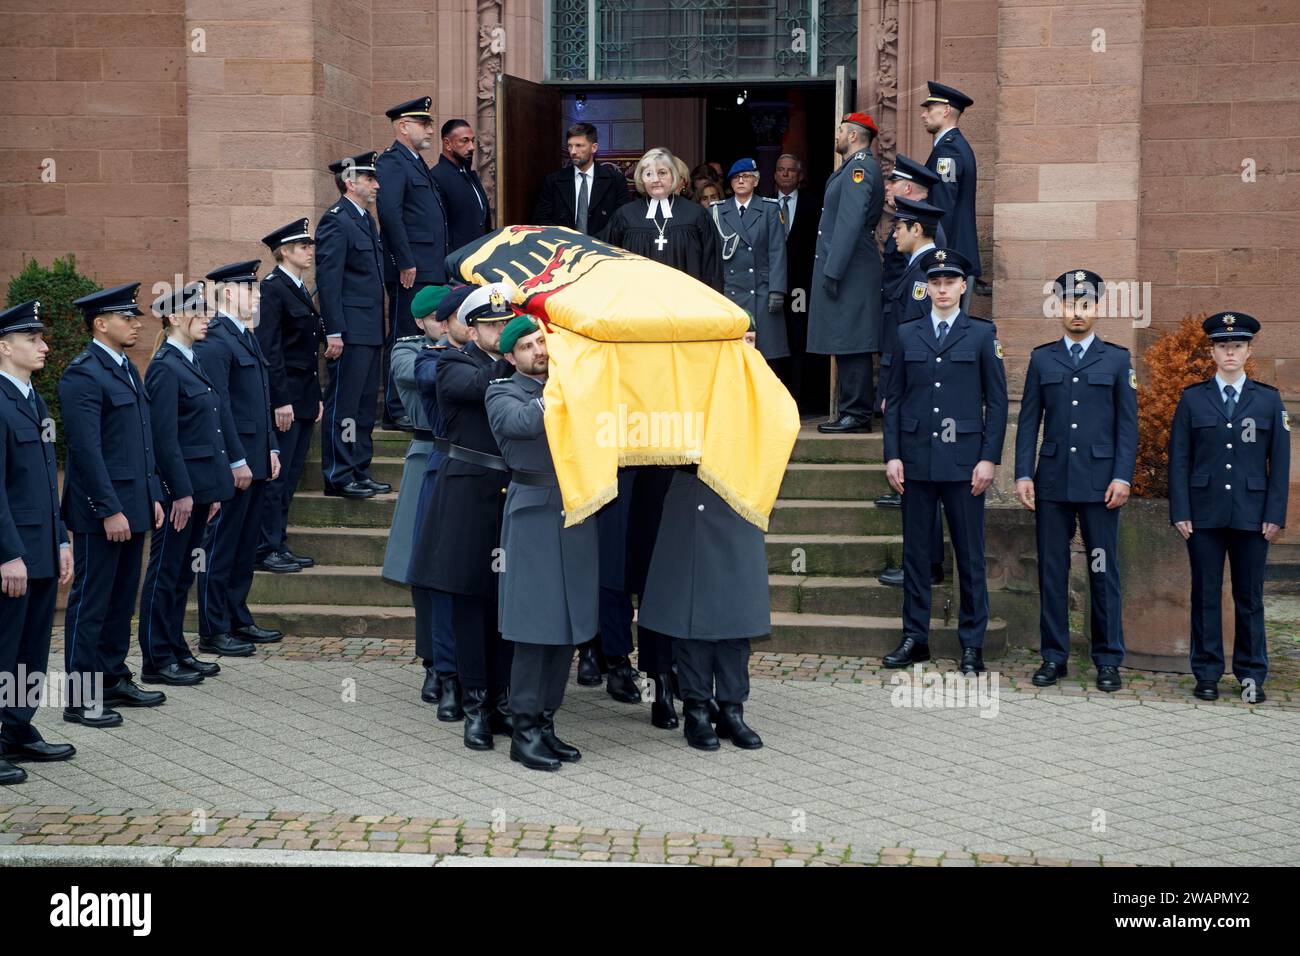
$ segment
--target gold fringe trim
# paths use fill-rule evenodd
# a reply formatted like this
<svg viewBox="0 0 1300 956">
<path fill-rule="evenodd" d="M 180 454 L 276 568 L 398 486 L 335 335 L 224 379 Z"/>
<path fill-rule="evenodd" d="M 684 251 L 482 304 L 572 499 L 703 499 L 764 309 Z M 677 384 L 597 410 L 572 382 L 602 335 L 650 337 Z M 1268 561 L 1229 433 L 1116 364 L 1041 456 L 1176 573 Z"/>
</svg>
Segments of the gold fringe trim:
<svg viewBox="0 0 1300 956">
<path fill-rule="evenodd" d="M 585 521 L 618 496 L 618 484 L 616 480 L 600 491 L 585 504 L 576 509 L 571 509 L 566 511 L 564 527 L 568 528 Z"/>
<path fill-rule="evenodd" d="M 700 465 L 696 476 L 718 495 L 744 519 L 766 533 L 769 525 L 769 517 L 750 507 L 741 501 L 733 490 L 723 483 L 719 477 L 704 465 Z"/>
<path fill-rule="evenodd" d="M 618 462 L 620 467 L 648 465 L 670 465 L 697 464 L 700 459 L 699 453 L 673 452 L 629 452 L 620 452 Z"/>
</svg>

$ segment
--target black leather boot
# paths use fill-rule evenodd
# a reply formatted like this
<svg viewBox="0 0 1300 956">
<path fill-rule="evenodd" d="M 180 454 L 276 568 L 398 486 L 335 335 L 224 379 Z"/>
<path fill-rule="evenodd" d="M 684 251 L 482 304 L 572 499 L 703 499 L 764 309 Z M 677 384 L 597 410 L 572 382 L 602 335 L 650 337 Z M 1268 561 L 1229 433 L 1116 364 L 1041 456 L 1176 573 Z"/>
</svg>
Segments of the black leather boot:
<svg viewBox="0 0 1300 956">
<path fill-rule="evenodd" d="M 555 756 L 562 762 L 576 762 L 581 759 L 581 752 L 575 747 L 559 739 L 556 735 L 554 721 L 555 711 L 542 711 L 540 726 L 543 741 Z"/>
<path fill-rule="evenodd" d="M 508 688 L 503 688 L 492 696 L 488 711 L 491 730 L 494 735 L 513 735 L 513 716 L 508 705 Z"/>
<path fill-rule="evenodd" d="M 607 693 L 615 700 L 625 703 L 638 703 L 642 700 L 640 687 L 637 681 L 638 672 L 626 657 L 613 657 L 608 659 L 610 667 L 606 681 Z"/>
<path fill-rule="evenodd" d="M 480 751 L 493 749 L 494 743 L 488 714 L 487 691 L 481 688 L 465 688 L 463 692 L 464 726 L 464 743 L 467 748 Z"/>
<path fill-rule="evenodd" d="M 581 686 L 598 686 L 602 681 L 602 677 L 596 647 L 597 638 L 579 646 L 578 655 L 577 683 Z"/>
<path fill-rule="evenodd" d="M 679 724 L 675 706 L 675 700 L 670 675 L 660 674 L 653 677 L 655 688 L 655 697 L 651 710 L 651 721 L 653 726 L 662 729 L 675 729 Z"/>
<path fill-rule="evenodd" d="M 715 698 L 710 697 L 706 702 L 710 723 L 715 725 L 719 723 L 720 709 L 718 703 Z"/>
<path fill-rule="evenodd" d="M 464 718 L 464 711 L 461 705 L 461 696 L 462 692 L 457 674 L 453 673 L 440 674 L 441 686 L 441 694 L 437 711 L 437 720 L 445 722 L 455 722 Z"/>
<path fill-rule="evenodd" d="M 759 735 L 746 725 L 743 719 L 743 707 L 742 703 L 719 702 L 720 711 L 716 733 L 719 738 L 729 739 L 737 746 L 743 749 L 758 749 L 764 746 Z"/>
<path fill-rule="evenodd" d="M 704 701 L 688 701 L 683 703 L 684 735 L 687 742 L 693 748 L 709 751 L 717 751 L 720 746 L 719 739 L 708 719 L 708 708 Z"/>
<path fill-rule="evenodd" d="M 560 769 L 561 761 L 547 745 L 543 738 L 543 732 L 539 722 L 530 715 L 515 715 L 515 726 L 511 737 L 510 754 L 511 760 L 521 763 L 530 769 L 552 771 Z"/>
<path fill-rule="evenodd" d="M 421 699 L 427 703 L 436 703 L 440 700 L 442 684 L 441 679 L 436 670 L 430 665 L 426 665 L 425 669 L 426 673 L 421 692 Z"/>
</svg>

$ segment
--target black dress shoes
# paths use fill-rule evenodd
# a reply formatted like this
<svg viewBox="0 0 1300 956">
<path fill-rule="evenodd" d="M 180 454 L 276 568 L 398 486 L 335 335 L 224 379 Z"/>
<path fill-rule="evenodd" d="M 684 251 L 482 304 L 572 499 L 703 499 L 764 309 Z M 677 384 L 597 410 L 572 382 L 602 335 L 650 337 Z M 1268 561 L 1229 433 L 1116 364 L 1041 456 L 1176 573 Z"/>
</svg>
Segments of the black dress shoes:
<svg viewBox="0 0 1300 956">
<path fill-rule="evenodd" d="M 581 686 L 598 686 L 603 682 L 596 647 L 596 640 L 591 640 L 579 646 L 578 651 L 577 683 Z"/>
<path fill-rule="evenodd" d="M 141 682 L 153 684 L 164 684 L 174 686 L 191 686 L 204 681 L 204 675 L 177 661 L 174 661 L 156 670 L 143 669 L 141 673 Z"/>
<path fill-rule="evenodd" d="M 440 677 L 441 683 L 441 694 L 436 716 L 439 721 L 446 722 L 455 722 L 464 719 L 465 715 L 461 702 L 462 694 L 457 673 L 441 673 Z"/>
<path fill-rule="evenodd" d="M 494 741 L 488 713 L 487 690 L 482 688 L 464 688 L 463 693 L 464 728 L 463 733 L 464 746 L 477 751 L 493 750 Z"/>
<path fill-rule="evenodd" d="M 141 688 L 129 679 L 123 678 L 114 687 L 106 688 L 104 695 L 104 704 L 108 706 L 147 707 L 161 706 L 166 700 L 166 695 L 159 691 L 148 691 Z"/>
<path fill-rule="evenodd" d="M 670 676 L 666 675 L 654 675 L 655 697 L 651 709 L 651 721 L 653 726 L 662 729 L 675 729 L 679 724 L 675 706 L 674 693 Z"/>
<path fill-rule="evenodd" d="M 81 706 L 76 707 L 65 707 L 63 713 L 64 722 L 77 723 L 91 728 L 105 729 L 119 726 L 124 722 L 121 714 L 104 706 L 97 710 Z"/>
<path fill-rule="evenodd" d="M 254 570 L 276 573 L 296 573 L 304 568 L 286 552 L 280 551 L 266 554 L 257 559 L 254 565 Z"/>
<path fill-rule="evenodd" d="M 440 676 L 432 666 L 426 666 L 426 676 L 422 685 L 421 698 L 425 703 L 438 703 L 442 692 L 442 681 Z"/>
<path fill-rule="evenodd" d="M 518 715 L 518 725 L 512 732 L 510 751 L 510 759 L 530 769 L 545 771 L 555 771 L 560 769 L 561 761 L 546 744 L 540 723 L 530 716 Z"/>
<path fill-rule="evenodd" d="M 853 416 L 844 415 L 834 422 L 825 422 L 818 425 L 818 431 L 827 434 L 858 433 L 870 433 L 873 425 L 869 419 L 860 419 Z"/>
<path fill-rule="evenodd" d="M 315 560 L 308 556 L 299 555 L 286 548 L 282 553 L 295 562 L 302 568 L 306 569 L 315 566 Z"/>
<path fill-rule="evenodd" d="M 205 662 L 200 660 L 193 656 L 180 658 L 180 663 L 206 677 L 210 677 L 215 676 L 220 673 L 221 669 L 219 664 L 215 662 Z"/>
<path fill-rule="evenodd" d="M 717 721 L 716 734 L 718 738 L 729 739 L 738 747 L 749 750 L 762 748 L 763 743 L 759 735 L 746 725 L 743 718 L 743 705 L 739 703 L 719 702 L 719 716 Z"/>
<path fill-rule="evenodd" d="M 1196 698 L 1207 701 L 1213 701 L 1219 699 L 1219 693 L 1216 681 L 1198 680 L 1193 693 Z"/>
<path fill-rule="evenodd" d="M 1044 660 L 1040 667 L 1036 670 L 1031 679 L 1033 685 L 1040 687 L 1054 686 L 1062 678 L 1068 676 L 1068 666 L 1064 663 L 1058 663 Z"/>
<path fill-rule="evenodd" d="M 1096 686 L 1099 690 L 1110 693 L 1120 690 L 1122 686 L 1122 681 L 1117 666 L 1107 665 L 1100 665 L 1097 671 Z"/>
<path fill-rule="evenodd" d="M 882 659 L 882 665 L 886 668 L 899 668 L 906 667 L 912 664 L 932 660 L 928 643 L 922 643 L 911 637 L 906 637 L 896 649 Z"/>
<path fill-rule="evenodd" d="M 390 423 L 386 423 L 386 427 L 407 432 L 414 432 L 415 426 L 409 416 L 404 415 Z"/>
<path fill-rule="evenodd" d="M 283 634 L 280 630 L 262 628 L 255 625 L 250 625 L 245 627 L 237 628 L 233 631 L 234 636 L 248 642 L 257 644 L 264 643 L 274 643 L 282 640 Z"/>
<path fill-rule="evenodd" d="M 554 711 L 542 711 L 540 728 L 542 740 L 560 762 L 578 762 L 581 758 L 581 752 L 575 747 L 559 739 L 555 732 L 554 721 Z"/>
<path fill-rule="evenodd" d="M 70 759 L 77 751 L 71 744 L 50 744 L 41 739 L 27 744 L 14 743 L 6 741 L 0 742 L 0 761 L 7 761 L 14 763 L 26 761 L 37 762 L 52 762 Z"/>
<path fill-rule="evenodd" d="M 986 669 L 982 658 L 982 649 L 973 647 L 963 648 L 959 664 L 959 671 L 966 675 L 982 673 Z"/>
<path fill-rule="evenodd" d="M 204 653 L 236 657 L 244 657 L 251 656 L 255 649 L 253 644 L 242 640 L 237 640 L 227 633 L 205 636 L 201 635 L 199 641 L 199 650 Z"/>
<path fill-rule="evenodd" d="M 708 751 L 717 751 L 720 746 L 719 738 L 708 718 L 708 709 L 704 701 L 687 700 L 683 705 L 684 736 L 688 744 L 693 748 Z"/>
<path fill-rule="evenodd" d="M 874 502 L 875 506 L 879 508 L 888 508 L 901 509 L 901 495 L 895 492 L 891 492 L 877 497 Z"/>
<path fill-rule="evenodd" d="M 377 481 L 368 477 L 359 480 L 355 483 L 372 490 L 376 494 L 383 494 L 391 492 L 392 488 L 390 484 Z"/>
<path fill-rule="evenodd" d="M 362 499 L 374 497 L 377 492 L 368 485 L 356 481 L 341 485 L 332 485 L 326 484 L 323 489 L 323 495 L 353 499 Z"/>
<path fill-rule="evenodd" d="M 1248 696 L 1243 689 L 1242 698 L 1246 703 L 1256 704 L 1263 703 L 1267 698 L 1262 686 L 1254 688 L 1252 696 Z"/>
<path fill-rule="evenodd" d="M 24 783 L 28 776 L 25 770 L 10 763 L 0 758 L 0 786 L 14 785 Z"/>
<path fill-rule="evenodd" d="M 902 587 L 904 584 L 904 570 L 900 567 L 887 567 L 878 577 L 878 581 L 883 585 L 894 587 Z"/>
<path fill-rule="evenodd" d="M 640 686 L 637 681 L 638 672 L 626 657 L 613 657 L 608 660 L 610 666 L 606 679 L 606 691 L 613 699 L 625 703 L 639 703 L 642 699 Z"/>
</svg>

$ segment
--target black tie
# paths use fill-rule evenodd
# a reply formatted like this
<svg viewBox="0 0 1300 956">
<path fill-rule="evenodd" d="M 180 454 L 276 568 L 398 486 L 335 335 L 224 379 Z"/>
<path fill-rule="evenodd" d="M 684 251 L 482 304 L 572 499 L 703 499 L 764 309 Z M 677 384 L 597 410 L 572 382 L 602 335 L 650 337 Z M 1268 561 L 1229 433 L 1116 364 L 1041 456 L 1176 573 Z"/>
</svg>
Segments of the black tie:
<svg viewBox="0 0 1300 956">
<path fill-rule="evenodd" d="M 1080 364 L 1083 351 L 1082 345 L 1079 343 L 1073 343 L 1070 348 L 1073 357 L 1074 363 L 1077 367 Z"/>
<path fill-rule="evenodd" d="M 742 221 L 747 207 L 744 205 L 738 207 L 739 211 L 739 215 Z"/>
<path fill-rule="evenodd" d="M 1225 403 L 1225 407 L 1228 418 L 1232 417 L 1236 407 L 1236 398 L 1235 400 L 1236 391 L 1234 386 L 1228 385 L 1224 387 Z"/>
</svg>

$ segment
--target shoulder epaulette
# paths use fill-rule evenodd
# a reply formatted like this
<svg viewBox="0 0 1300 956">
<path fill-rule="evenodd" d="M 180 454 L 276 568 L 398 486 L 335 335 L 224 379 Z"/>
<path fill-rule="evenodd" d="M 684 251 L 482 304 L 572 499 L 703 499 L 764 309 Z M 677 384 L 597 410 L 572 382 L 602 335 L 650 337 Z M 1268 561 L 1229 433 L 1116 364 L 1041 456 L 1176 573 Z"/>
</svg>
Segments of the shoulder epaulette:
<svg viewBox="0 0 1300 956">
<path fill-rule="evenodd" d="M 513 376 L 506 376 L 490 380 L 489 384 L 493 384 L 507 382 L 511 381 Z"/>
<path fill-rule="evenodd" d="M 261 282 L 266 282 L 272 280 L 279 273 L 279 269 L 273 269 L 264 276 L 262 278 Z"/>
<path fill-rule="evenodd" d="M 1203 380 L 1191 383 L 1183 387 L 1182 391 L 1186 391 L 1189 389 L 1206 384 L 1206 382 L 1211 381 L 1211 379 Z"/>
<path fill-rule="evenodd" d="M 854 155 L 853 160 L 858 160 L 866 158 L 866 151 L 860 151 Z"/>
<path fill-rule="evenodd" d="M 721 199 L 719 200 L 715 200 L 710 202 L 710 206 L 714 206 L 721 205 L 729 201 L 725 199 Z"/>
<path fill-rule="evenodd" d="M 1263 388 L 1273 391 L 1279 391 L 1275 386 L 1262 382 L 1263 381 L 1252 380 L 1254 384 Z"/>
<path fill-rule="evenodd" d="M 329 213 L 336 213 L 338 212 L 340 207 L 337 205 L 328 210 Z"/>
<path fill-rule="evenodd" d="M 401 337 L 396 341 L 401 342 L 413 342 L 427 337 L 422 334 L 416 334 L 404 337 Z"/>
<path fill-rule="evenodd" d="M 764 201 L 775 205 L 779 205 L 779 201 L 772 197 L 758 197 Z"/>
<path fill-rule="evenodd" d="M 88 349 L 80 354 L 69 363 L 70 366 L 75 366 L 80 364 L 90 357 Z"/>
<path fill-rule="evenodd" d="M 980 321 L 991 325 L 993 322 L 991 318 L 987 318 L 968 314 L 968 318 L 976 321 Z"/>
<path fill-rule="evenodd" d="M 1054 340 L 1044 343 L 1034 347 L 1034 351 L 1051 347 L 1059 341 L 1059 339 L 1054 339 Z"/>
</svg>

